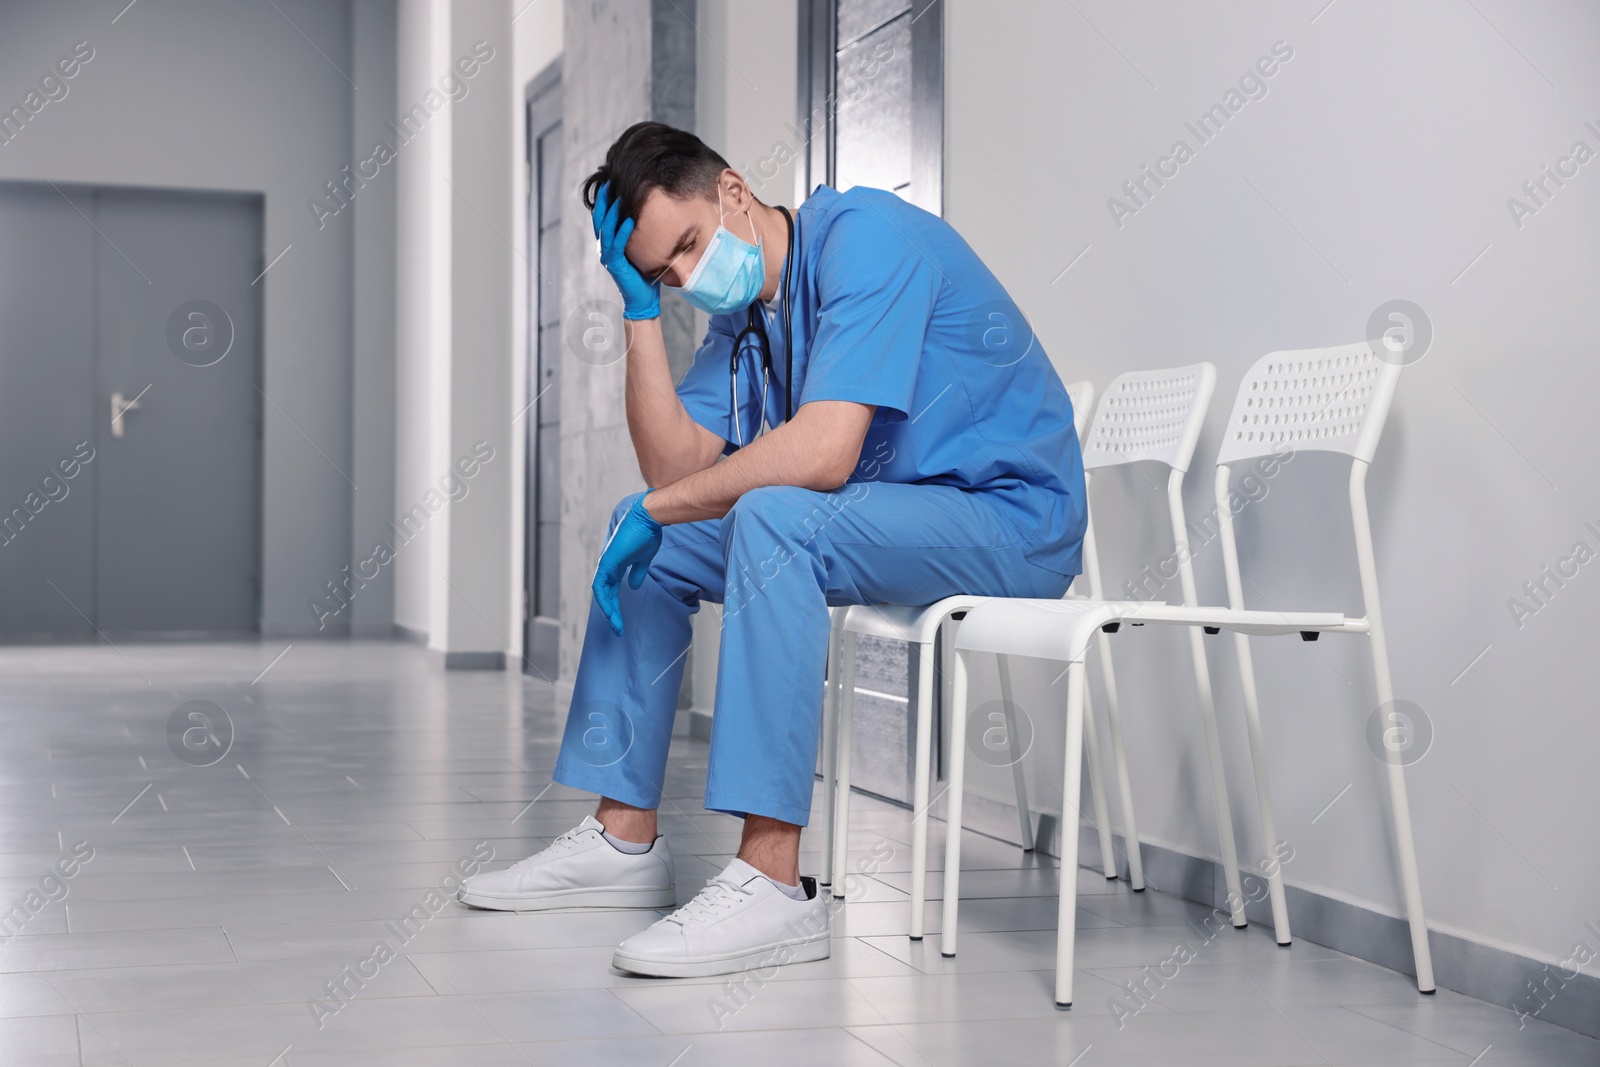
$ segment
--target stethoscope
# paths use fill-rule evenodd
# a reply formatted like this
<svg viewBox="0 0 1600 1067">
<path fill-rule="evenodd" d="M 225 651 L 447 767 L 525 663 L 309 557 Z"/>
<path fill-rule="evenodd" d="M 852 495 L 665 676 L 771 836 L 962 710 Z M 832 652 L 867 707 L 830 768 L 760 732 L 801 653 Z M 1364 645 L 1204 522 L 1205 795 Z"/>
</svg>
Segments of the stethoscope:
<svg viewBox="0 0 1600 1067">
<path fill-rule="evenodd" d="M 739 409 L 737 374 L 742 352 L 748 339 L 755 339 L 760 352 L 763 380 L 757 434 L 765 421 L 768 389 L 772 367 L 770 340 L 759 298 L 747 306 L 747 325 L 735 336 L 730 361 L 730 386 L 731 418 L 737 445 L 743 446 Z M 789 294 L 796 242 L 795 221 L 787 207 L 778 206 L 785 218 L 788 238 L 780 296 L 780 312 L 783 317 L 786 357 L 784 422 L 792 418 L 792 307 Z"/>
</svg>

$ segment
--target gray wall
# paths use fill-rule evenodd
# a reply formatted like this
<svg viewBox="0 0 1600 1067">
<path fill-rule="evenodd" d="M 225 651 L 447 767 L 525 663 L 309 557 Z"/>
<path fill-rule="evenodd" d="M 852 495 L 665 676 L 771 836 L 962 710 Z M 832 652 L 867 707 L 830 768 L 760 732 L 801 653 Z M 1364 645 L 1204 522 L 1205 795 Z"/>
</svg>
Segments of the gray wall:
<svg viewBox="0 0 1600 1067">
<path fill-rule="evenodd" d="M 351 160 L 351 22 L 348 4 L 282 0 L 276 6 L 232 0 L 168 0 L 140 3 L 118 16 L 119 5 L 69 1 L 0 6 L 0 61 L 7 109 L 76 41 L 89 41 L 95 56 L 70 83 L 67 97 L 47 105 L 15 140 L 0 148 L 0 178 L 264 192 L 266 258 L 292 247 L 259 283 L 264 289 L 264 390 L 279 410 L 266 409 L 264 454 L 263 627 L 270 633 L 314 632 L 315 620 L 306 603 L 347 564 L 351 540 L 351 464 L 352 221 L 346 213 L 328 220 L 321 232 L 306 203 Z"/>
<path fill-rule="evenodd" d="M 1268 351 L 1357 341 L 1372 310 L 1395 297 L 1421 304 L 1436 330 L 1432 350 L 1404 376 L 1370 482 L 1378 561 L 1398 695 L 1419 705 L 1434 729 L 1433 749 L 1408 772 L 1430 925 L 1551 962 L 1567 955 L 1600 900 L 1600 850 L 1594 849 L 1600 719 L 1591 712 L 1600 672 L 1593 653 L 1600 573 L 1586 566 L 1519 628 L 1506 603 L 1580 540 L 1599 550 L 1600 488 L 1589 416 L 1600 378 L 1592 348 L 1600 326 L 1593 238 L 1600 226 L 1600 162 L 1587 164 L 1519 227 L 1506 202 L 1580 140 L 1599 151 L 1600 75 L 1592 62 L 1600 21 L 1593 4 L 1306 3 L 1001 5 L 955 0 L 947 6 L 947 214 L 1016 296 L 1065 379 L 1090 377 L 1103 387 L 1120 370 L 1211 360 L 1219 369 L 1218 396 L 1187 487 L 1191 517 L 1208 506 L 1220 427 L 1245 367 Z M 1399 906 L 1379 765 L 1363 739 L 1374 702 L 1370 667 L 1360 639 L 1255 642 L 1281 835 L 1296 848 L 1288 882 L 1393 915 Z M 1184 635 L 1144 628 L 1117 641 L 1142 832 L 1189 854 L 1217 856 L 1197 714 L 1186 677 Z M 1296 458 L 1240 521 L 1252 605 L 1358 608 L 1342 463 Z M 1186 128 L 1281 39 L 1294 55 L 1135 215 L 1114 223 L 1106 201 L 1189 133 Z M 1170 550 L 1162 535 L 1112 535 L 1147 517 L 1160 529 L 1160 495 L 1136 475 L 1103 478 L 1093 497 L 1110 590 Z M 1246 747 L 1230 650 L 1210 644 L 1243 860 L 1259 859 Z M 1052 668 L 1037 667 L 1018 696 L 1041 723 L 1032 795 L 1059 808 L 1060 744 Z M 1197 558 L 1202 598 L 1224 598 L 1215 545 Z M 991 665 L 979 664 L 974 700 L 996 697 Z M 1003 775 L 986 787 L 1005 798 Z"/>
<path fill-rule="evenodd" d="M 512 17 L 516 10 L 510 0 L 455 0 L 451 5 L 451 63 L 477 48 L 491 56 L 470 81 L 470 93 L 452 107 L 451 122 L 451 313 L 448 429 L 438 442 L 434 470 L 446 471 L 479 442 L 487 442 L 494 455 L 471 480 L 469 493 L 441 516 L 449 522 L 448 583 L 434 576 L 433 599 L 449 602 L 447 633 L 430 633 L 430 646 L 446 651 L 462 665 L 490 666 L 512 649 L 514 629 L 508 625 L 513 591 L 509 582 L 512 420 L 523 404 L 512 394 L 512 362 L 520 348 L 512 339 L 513 259 L 523 255 L 511 237 L 513 176 L 512 128 L 522 120 L 521 100 L 512 83 Z"/>
<path fill-rule="evenodd" d="M 610 509 L 621 496 L 644 487 L 626 428 L 623 400 L 624 360 L 597 367 L 572 357 L 571 346 L 563 358 L 561 387 L 562 539 L 560 678 L 574 677 L 588 613 L 593 561 L 598 558 Z M 624 128 L 651 113 L 650 49 L 651 29 L 650 6 L 638 0 L 566 0 L 563 19 L 565 44 L 563 63 L 564 96 L 563 155 L 567 182 L 574 185 Z M 618 302 L 615 287 L 595 257 L 593 236 L 574 207 L 575 225 L 562 227 L 562 299 L 565 319 L 590 301 Z"/>
</svg>

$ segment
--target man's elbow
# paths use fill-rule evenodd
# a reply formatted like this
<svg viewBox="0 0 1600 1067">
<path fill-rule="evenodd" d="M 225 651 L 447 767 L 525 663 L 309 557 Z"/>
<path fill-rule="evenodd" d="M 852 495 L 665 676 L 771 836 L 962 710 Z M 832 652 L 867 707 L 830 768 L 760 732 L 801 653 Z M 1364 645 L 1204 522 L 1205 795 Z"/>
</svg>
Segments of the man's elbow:
<svg viewBox="0 0 1600 1067">
<path fill-rule="evenodd" d="M 820 492 L 834 491 L 846 483 L 855 466 L 855 457 L 850 455 L 821 457 L 813 466 L 804 485 L 805 488 Z"/>
<path fill-rule="evenodd" d="M 640 476 L 648 489 L 660 488 L 669 483 L 671 479 L 665 477 L 665 473 L 657 465 L 648 465 L 642 462 L 639 465 Z"/>
</svg>

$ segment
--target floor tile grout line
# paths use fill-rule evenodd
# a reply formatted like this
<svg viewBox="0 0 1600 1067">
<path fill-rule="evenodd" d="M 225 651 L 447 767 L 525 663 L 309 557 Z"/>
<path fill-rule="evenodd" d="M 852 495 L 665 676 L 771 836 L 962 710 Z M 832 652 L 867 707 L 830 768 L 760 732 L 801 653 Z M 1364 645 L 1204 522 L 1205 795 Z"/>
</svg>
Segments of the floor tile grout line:
<svg viewBox="0 0 1600 1067">
<path fill-rule="evenodd" d="M 1249 978 L 1245 976 L 1244 981 L 1302 1038 L 1325 1062 L 1331 1064 L 1332 1062 L 1326 1054 L 1300 1030 L 1277 1005 L 1268 998 Z"/>
<path fill-rule="evenodd" d="M 603 987 L 617 1003 L 648 1027 L 658 1036 L 674 1036 L 662 1030 L 618 994 L 618 988 L 651 988 L 643 985 L 622 987 L 612 986 Z M 713 984 L 707 984 L 706 988 L 714 988 Z"/>
<path fill-rule="evenodd" d="M 849 1025 L 840 1024 L 839 1029 L 877 1054 L 883 1056 L 901 1067 L 906 1067 L 898 1058 L 890 1056 L 881 1050 L 873 1046 L 862 1037 L 853 1031 L 861 1024 Z M 905 1044 L 924 1063 L 928 1064 L 932 1067 L 932 1063 L 913 1042 L 902 1033 L 897 1025 L 892 1023 L 885 1023 Z"/>
<path fill-rule="evenodd" d="M 495 1033 L 503 1043 L 511 1047 L 523 1060 L 531 1065 L 534 1061 L 530 1060 L 525 1053 L 496 1026 L 470 998 L 467 994 L 462 993 L 446 980 L 451 987 L 452 995 L 457 996 L 473 1010 Z"/>
<path fill-rule="evenodd" d="M 1375 1005 L 1355 1005 L 1342 1003 L 1329 1006 L 1383 1026 L 1412 1038 L 1418 1039 L 1450 1052 L 1460 1054 L 1458 1050 L 1426 1036 L 1406 1029 L 1389 1021 L 1372 1016 L 1358 1010 L 1361 1007 L 1369 1007 Z"/>
</svg>

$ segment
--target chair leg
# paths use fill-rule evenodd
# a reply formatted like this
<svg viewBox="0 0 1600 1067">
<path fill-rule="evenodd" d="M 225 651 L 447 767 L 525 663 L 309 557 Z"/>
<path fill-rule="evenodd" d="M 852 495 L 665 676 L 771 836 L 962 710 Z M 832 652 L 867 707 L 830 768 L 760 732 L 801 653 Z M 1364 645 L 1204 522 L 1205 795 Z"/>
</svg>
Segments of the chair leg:
<svg viewBox="0 0 1600 1067">
<path fill-rule="evenodd" d="M 841 659 L 842 633 L 841 625 L 843 609 L 836 609 L 836 616 L 830 628 L 822 720 L 823 764 L 823 790 L 824 810 L 822 820 L 823 839 L 821 849 L 819 885 L 832 886 L 836 807 L 835 785 L 837 753 L 839 675 L 842 668 Z"/>
<path fill-rule="evenodd" d="M 835 899 L 843 899 L 846 893 L 851 769 L 854 686 L 856 659 L 857 635 L 847 632 L 843 635 L 841 683 L 838 704 L 836 791 L 837 812 L 834 825 L 833 881 L 832 892 Z"/>
<path fill-rule="evenodd" d="M 1057 1008 L 1069 1008 L 1072 1002 L 1077 888 L 1076 865 L 1069 840 L 1075 838 L 1077 808 L 1081 795 L 1084 688 L 1085 675 L 1084 664 L 1080 661 L 1069 666 L 1064 770 L 1063 842 L 1060 872 L 1060 884 L 1055 1002 Z"/>
<path fill-rule="evenodd" d="M 1235 631 L 1234 641 L 1254 774 L 1259 819 L 1267 853 L 1266 870 L 1276 943 L 1286 947 L 1292 940 L 1280 860 L 1276 853 L 1277 835 L 1260 720 L 1258 699 L 1248 636 Z"/>
<path fill-rule="evenodd" d="M 1107 717 L 1119 790 L 1131 887 L 1135 891 L 1143 891 L 1146 885 L 1142 865 L 1142 854 L 1136 825 L 1131 786 L 1125 752 L 1118 697 L 1109 638 L 1103 631 L 1097 637 L 1107 709 Z"/>
<path fill-rule="evenodd" d="M 912 853 L 910 939 L 916 941 L 923 940 L 925 923 L 929 793 L 932 770 L 933 644 L 927 643 L 918 646 L 918 676 L 916 704 L 912 836 Z"/>
<path fill-rule="evenodd" d="M 1398 750 L 1386 744 L 1385 749 L 1391 813 L 1395 831 L 1395 844 L 1413 949 L 1417 983 L 1420 993 L 1433 994 L 1436 988 L 1420 885 L 1420 874 L 1416 853 L 1404 772 Z M 1381 626 L 1378 622 L 1370 638 L 1380 707 L 1391 704 L 1394 698 L 1386 645 Z M 1372 619 L 1377 620 L 1375 593 L 1367 600 Z"/>
<path fill-rule="evenodd" d="M 1390 805 L 1395 834 L 1395 844 L 1412 944 L 1417 982 L 1420 993 L 1431 994 L 1436 990 L 1405 778 L 1398 751 L 1385 744 Z M 1380 607 L 1370 523 L 1365 492 L 1366 463 L 1358 459 L 1352 466 L 1350 485 L 1352 524 L 1355 537 L 1363 600 L 1370 625 L 1369 638 L 1379 708 L 1392 704 L 1394 695 L 1384 626 Z"/>
<path fill-rule="evenodd" d="M 1083 717 L 1085 737 L 1084 742 L 1085 769 L 1088 775 L 1100 848 L 1102 870 L 1107 880 L 1115 880 L 1118 876 L 1113 839 L 1101 769 L 1099 765 L 1100 743 L 1091 704 L 1086 692 Z"/>
<path fill-rule="evenodd" d="M 1020 826 L 1019 830 L 1021 846 L 1024 851 L 1033 851 L 1035 846 L 1031 817 L 1027 800 L 1027 792 L 1023 759 L 1025 754 L 1020 748 L 1020 740 L 1014 709 L 1012 682 L 1009 667 L 1009 657 L 999 653 L 997 660 L 1003 714 L 1007 737 L 1017 810 Z"/>
<path fill-rule="evenodd" d="M 952 680 L 951 737 L 956 740 L 949 747 L 947 819 L 941 938 L 940 949 L 942 957 L 954 957 L 956 953 L 959 896 L 962 807 L 968 695 L 967 691 L 968 653 L 957 648 Z"/>
<path fill-rule="evenodd" d="M 1416 856 L 1403 768 L 1396 756 L 1392 756 L 1387 767 L 1392 815 L 1396 831 L 1396 844 L 1413 948 L 1419 992 L 1431 994 L 1436 990 L 1420 887 L 1420 875 Z"/>
<path fill-rule="evenodd" d="M 1225 880 L 1228 891 L 1228 903 L 1233 925 L 1241 928 L 1247 925 L 1239 865 L 1224 771 L 1208 665 L 1200 629 L 1188 626 L 1198 696 L 1200 701 L 1211 773 L 1215 810 L 1221 844 Z"/>
</svg>

